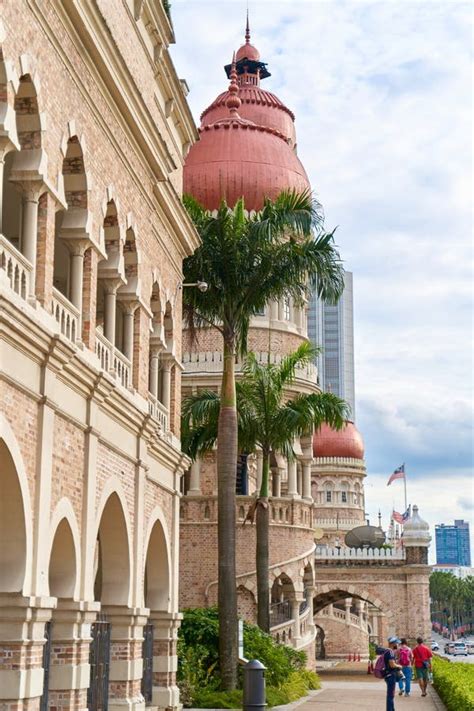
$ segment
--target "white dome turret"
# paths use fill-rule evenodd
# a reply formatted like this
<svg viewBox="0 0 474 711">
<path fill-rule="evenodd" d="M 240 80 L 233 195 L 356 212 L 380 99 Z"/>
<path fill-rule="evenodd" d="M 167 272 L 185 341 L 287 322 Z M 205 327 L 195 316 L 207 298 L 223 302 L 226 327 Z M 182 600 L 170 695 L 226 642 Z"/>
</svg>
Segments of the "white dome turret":
<svg viewBox="0 0 474 711">
<path fill-rule="evenodd" d="M 418 507 L 414 505 L 410 519 L 405 523 L 403 531 L 403 542 L 405 547 L 428 547 L 431 540 L 429 529 L 429 524 L 421 518 L 418 512 Z"/>
</svg>

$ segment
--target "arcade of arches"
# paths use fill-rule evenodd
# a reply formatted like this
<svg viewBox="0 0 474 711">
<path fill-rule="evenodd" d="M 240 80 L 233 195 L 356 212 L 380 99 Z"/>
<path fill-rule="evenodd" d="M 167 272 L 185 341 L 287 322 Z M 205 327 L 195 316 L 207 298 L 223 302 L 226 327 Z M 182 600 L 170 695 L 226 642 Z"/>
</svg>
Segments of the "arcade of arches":
<svg viewBox="0 0 474 711">
<path fill-rule="evenodd" d="M 195 139 L 195 127 L 167 49 L 174 36 L 161 4 L 156 2 L 153 17 L 143 3 L 65 3 L 6 0 L 0 25 L 0 466 L 0 703 L 4 710 L 100 709 L 178 708 L 176 641 L 178 625 L 178 543 L 180 480 L 187 463 L 179 447 L 181 355 L 181 262 L 198 246 L 197 238 L 177 194 L 182 178 L 185 146 Z M 99 77 L 87 48 L 107 59 Z M 164 116 L 170 90 L 174 92 L 174 113 Z M 155 80 L 161 73 L 171 84 L 164 86 Z"/>
</svg>

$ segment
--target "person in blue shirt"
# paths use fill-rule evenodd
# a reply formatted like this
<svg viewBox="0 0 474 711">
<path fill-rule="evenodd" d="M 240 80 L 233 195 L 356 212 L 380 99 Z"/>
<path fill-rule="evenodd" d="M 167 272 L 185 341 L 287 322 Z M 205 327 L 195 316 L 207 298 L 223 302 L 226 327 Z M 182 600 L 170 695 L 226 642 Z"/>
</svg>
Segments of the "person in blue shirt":
<svg viewBox="0 0 474 711">
<path fill-rule="evenodd" d="M 386 711 L 395 711 L 394 700 L 398 673 L 401 672 L 402 666 L 396 662 L 395 651 L 400 643 L 400 641 L 397 637 L 393 636 L 388 639 L 389 648 L 384 652 L 385 672 L 385 677 L 384 677 L 387 689 L 386 704 Z"/>
</svg>

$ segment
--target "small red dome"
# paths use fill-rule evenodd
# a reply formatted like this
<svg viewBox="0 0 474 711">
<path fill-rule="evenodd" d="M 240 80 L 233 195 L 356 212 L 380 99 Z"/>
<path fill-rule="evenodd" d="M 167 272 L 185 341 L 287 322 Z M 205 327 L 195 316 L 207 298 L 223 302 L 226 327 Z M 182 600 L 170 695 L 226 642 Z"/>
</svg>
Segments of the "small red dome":
<svg viewBox="0 0 474 711">
<path fill-rule="evenodd" d="M 322 457 L 327 457 L 350 458 L 364 460 L 364 443 L 361 435 L 355 426 L 352 422 L 347 422 L 343 430 L 337 431 L 325 424 L 322 425 L 321 429 L 314 434 L 313 441 L 313 456 L 317 458 Z"/>
<path fill-rule="evenodd" d="M 239 62 L 240 60 L 247 59 L 251 61 L 260 61 L 260 54 L 258 50 L 254 46 L 249 43 L 246 43 L 240 47 L 236 54 L 236 62 Z"/>
<path fill-rule="evenodd" d="M 296 142 L 294 115 L 282 102 L 276 95 L 253 84 L 244 83 L 239 86 L 238 95 L 241 101 L 241 105 L 239 109 L 239 115 L 243 118 L 259 125 L 275 129 L 282 133 L 289 140 L 292 147 Z M 229 92 L 225 91 L 219 95 L 201 115 L 202 126 L 208 125 L 228 116 L 228 110 L 226 104 Z"/>
<path fill-rule="evenodd" d="M 260 210 L 266 197 L 274 200 L 284 190 L 294 190 L 301 192 L 309 189 L 309 182 L 302 164 L 283 136 L 273 129 L 257 125 L 239 118 L 234 118 L 203 126 L 200 130 L 200 140 L 193 145 L 187 157 L 184 169 L 184 192 L 191 195 L 206 208 L 210 210 L 217 209 L 224 198 L 231 207 L 244 195 L 246 210 Z"/>
</svg>

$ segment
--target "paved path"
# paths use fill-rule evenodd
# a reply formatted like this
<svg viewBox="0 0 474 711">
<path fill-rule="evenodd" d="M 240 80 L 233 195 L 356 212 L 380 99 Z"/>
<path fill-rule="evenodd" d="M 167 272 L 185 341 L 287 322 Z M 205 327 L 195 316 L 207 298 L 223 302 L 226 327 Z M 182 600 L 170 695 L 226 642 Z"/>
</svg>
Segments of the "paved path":
<svg viewBox="0 0 474 711">
<path fill-rule="evenodd" d="M 298 706 L 297 711 L 385 711 L 385 693 L 386 689 L 384 680 L 370 681 L 364 681 L 356 677 L 352 679 L 333 679 L 326 681 L 322 680 L 323 688 L 313 694 L 311 699 Z M 410 697 L 399 697 L 397 692 L 395 703 L 396 711 L 445 711 L 445 707 L 432 687 L 428 688 L 428 697 L 422 698 L 419 688 L 415 686 Z"/>
</svg>

